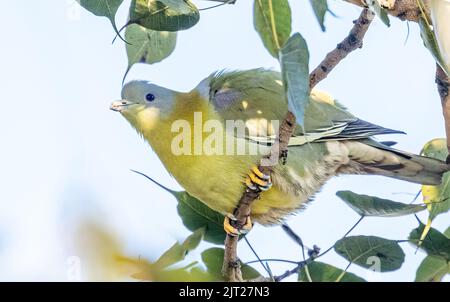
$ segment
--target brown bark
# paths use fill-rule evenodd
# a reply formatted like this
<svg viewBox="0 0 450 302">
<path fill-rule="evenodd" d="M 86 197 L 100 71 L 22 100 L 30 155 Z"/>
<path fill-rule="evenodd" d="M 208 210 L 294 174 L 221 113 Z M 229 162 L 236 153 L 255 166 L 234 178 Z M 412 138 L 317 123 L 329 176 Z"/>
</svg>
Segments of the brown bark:
<svg viewBox="0 0 450 302">
<path fill-rule="evenodd" d="M 381 5 L 388 4 L 384 7 L 389 14 L 402 20 L 418 22 L 419 18 L 421 14 L 421 11 L 417 4 L 417 0 L 392 0 L 388 1 L 381 1 Z M 344 0 L 350 3 L 363 7 L 367 6 L 366 5 L 364 0 Z M 430 0 L 421 0 L 425 7 L 424 6 L 425 11 L 428 11 Z"/>
<path fill-rule="evenodd" d="M 357 49 L 362 47 L 363 43 L 363 39 L 375 15 L 370 11 L 365 8 L 360 16 L 355 22 L 353 27 L 348 35 L 342 42 L 338 44 L 336 48 L 327 54 L 324 60 L 313 71 L 310 76 L 310 86 L 313 87 L 319 82 L 326 78 L 328 75 L 334 68 L 341 61 L 351 52 Z"/>
</svg>

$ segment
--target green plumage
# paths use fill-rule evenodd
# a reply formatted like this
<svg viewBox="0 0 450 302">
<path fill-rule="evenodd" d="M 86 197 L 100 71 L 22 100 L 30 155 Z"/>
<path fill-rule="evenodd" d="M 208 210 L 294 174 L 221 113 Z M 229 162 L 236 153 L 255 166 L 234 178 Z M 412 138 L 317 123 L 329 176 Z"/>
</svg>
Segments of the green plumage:
<svg viewBox="0 0 450 302">
<path fill-rule="evenodd" d="M 341 170 L 350 173 L 379 174 L 419 183 L 438 184 L 443 172 L 448 170 L 448 166 L 441 162 L 396 150 L 375 141 L 371 136 L 403 132 L 382 127 L 362 120 L 354 116 L 341 104 L 326 94 L 313 90 L 305 114 L 305 129 L 298 125 L 290 143 L 290 165 L 300 172 L 310 163 L 318 160 L 327 154 L 324 142 L 340 141 L 344 142 L 355 140 L 350 151 L 357 152 L 354 148 L 370 153 L 368 158 L 361 157 L 359 162 L 351 163 L 352 167 L 345 167 Z M 287 112 L 287 104 L 280 73 L 262 69 L 256 69 L 245 71 L 219 72 L 212 75 L 210 85 L 210 99 L 218 113 L 225 119 L 240 119 L 247 120 L 260 116 L 268 120 L 282 120 Z M 414 162 L 418 165 L 423 165 L 423 170 L 419 167 L 414 167 L 417 171 L 404 174 L 405 164 L 401 160 Z M 252 141 L 267 142 L 267 137 L 252 137 Z M 370 159 L 371 152 L 380 153 L 377 159 Z M 243 100 L 249 104 L 243 109 L 242 105 Z M 395 155 L 394 160 L 387 155 Z M 395 161 L 388 164 L 383 161 Z M 272 135 L 269 141 L 273 141 L 274 137 Z"/>
<path fill-rule="evenodd" d="M 262 69 L 254 69 L 246 71 L 218 72 L 211 76 L 210 93 L 211 100 L 222 117 L 226 120 L 240 119 L 245 120 L 259 116 L 256 111 L 261 111 L 264 118 L 271 120 L 278 120 L 283 117 L 287 111 L 287 103 L 280 73 L 273 71 Z M 307 132 L 314 132 L 318 129 L 328 128 L 334 125 L 335 121 L 354 121 L 357 119 L 335 100 L 322 98 L 313 94 L 305 114 L 305 128 Z M 217 105 L 216 95 L 229 92 L 231 98 L 228 105 L 221 108 Z M 242 104 L 243 99 L 247 101 L 249 105 L 247 109 L 243 111 Z M 300 135 L 304 132 L 298 124 L 296 134 Z"/>
</svg>

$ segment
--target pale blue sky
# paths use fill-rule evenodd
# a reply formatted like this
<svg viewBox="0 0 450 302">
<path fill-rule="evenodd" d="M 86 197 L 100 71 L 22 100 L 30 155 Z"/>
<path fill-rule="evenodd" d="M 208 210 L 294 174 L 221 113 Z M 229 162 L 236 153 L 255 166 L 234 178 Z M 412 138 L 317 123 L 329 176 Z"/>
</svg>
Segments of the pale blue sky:
<svg viewBox="0 0 450 302">
<path fill-rule="evenodd" d="M 163 168 L 157 157 L 120 115 L 109 110 L 109 104 L 120 97 L 121 81 L 127 65 L 124 45 L 119 41 L 111 45 L 114 33 L 107 19 L 96 17 L 81 9 L 79 18 L 73 18 L 72 1 L 14 1 L 0 4 L 3 33 L 0 53 L 2 104 L 0 112 L 2 147 L 0 151 L 0 280 L 66 280 L 66 257 L 71 256 L 69 231 L 77 221 L 87 216 L 100 222 L 118 235 L 129 255 L 154 259 L 177 240 L 181 240 L 189 234 L 177 216 L 175 200 L 140 176 L 131 173 L 128 169 L 138 169 L 171 188 L 179 189 L 176 182 Z M 409 24 L 409 38 L 407 24 L 393 19 L 389 29 L 377 19 L 370 29 L 363 49 L 355 52 L 332 72 L 319 86 L 339 99 L 356 115 L 366 120 L 406 132 L 407 136 L 395 135 L 384 138 L 399 141 L 398 148 L 418 153 L 425 141 L 444 135 L 439 100 L 434 82 L 434 62 L 422 44 L 416 24 Z M 199 24 L 188 31 L 180 32 L 175 52 L 164 62 L 152 66 L 138 65 L 133 68 L 127 79 L 145 79 L 176 90 L 187 91 L 213 71 L 224 68 L 243 69 L 258 67 L 278 68 L 278 63 L 264 49 L 252 25 L 252 0 L 238 0 L 237 4 L 202 12 Z M 316 244 L 325 250 L 342 236 L 359 217 L 333 194 L 338 190 L 343 189 L 409 203 L 419 189 L 418 185 L 379 177 L 349 176 L 332 179 L 322 190 L 307 210 L 289 219 L 290 226 L 299 233 L 308 246 Z M 292 1 L 294 29 L 301 32 L 309 43 L 312 68 L 345 36 L 361 10 L 341 1 L 329 1 L 337 17 L 326 16 L 327 33 L 322 33 L 315 21 L 308 0 Z M 279 228 L 264 228 L 257 225 L 248 237 L 261 257 L 299 260 L 300 251 Z M 404 239 L 417 224 L 413 216 L 392 219 L 366 219 L 352 234 L 377 235 L 393 239 Z M 414 254 L 414 248 L 404 244 L 407 257 L 401 270 L 374 276 L 383 281 L 413 281 L 415 270 L 424 256 L 421 252 Z M 330 252 L 321 260 L 343 268 L 347 265 L 346 260 Z M 245 244 L 240 244 L 239 254 L 244 261 L 255 259 Z M 125 23 L 129 0 L 125 1 L 117 17 L 118 25 Z M 443 231 L 448 225 L 449 214 L 436 218 L 435 227 Z M 365 278 L 371 277 L 364 270 L 352 265 L 350 270 Z M 272 263 L 271 268 L 278 274 L 291 267 Z M 199 7 L 210 6 L 212 2 L 196 1 Z"/>
</svg>

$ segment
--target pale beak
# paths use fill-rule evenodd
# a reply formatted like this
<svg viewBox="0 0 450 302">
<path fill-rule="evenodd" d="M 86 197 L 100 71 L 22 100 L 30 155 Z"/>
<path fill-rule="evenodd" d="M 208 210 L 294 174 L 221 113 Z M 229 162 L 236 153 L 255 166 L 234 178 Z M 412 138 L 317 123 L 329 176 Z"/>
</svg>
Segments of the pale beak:
<svg viewBox="0 0 450 302">
<path fill-rule="evenodd" d="M 135 104 L 126 100 L 119 100 L 114 102 L 110 105 L 110 109 L 114 111 L 120 112 L 130 105 Z"/>
</svg>

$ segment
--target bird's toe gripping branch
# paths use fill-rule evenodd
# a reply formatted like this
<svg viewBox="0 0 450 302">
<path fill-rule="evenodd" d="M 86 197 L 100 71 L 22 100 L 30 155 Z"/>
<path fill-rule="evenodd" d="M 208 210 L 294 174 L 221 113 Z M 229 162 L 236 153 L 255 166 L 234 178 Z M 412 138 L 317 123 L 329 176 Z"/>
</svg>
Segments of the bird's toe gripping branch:
<svg viewBox="0 0 450 302">
<path fill-rule="evenodd" d="M 254 165 L 249 172 L 246 178 L 245 183 L 248 189 L 253 192 L 258 193 L 269 190 L 272 186 L 271 178 L 270 175 L 267 175 L 260 171 L 258 167 Z M 236 217 L 232 214 L 226 214 L 224 221 L 224 229 L 227 234 L 231 236 L 237 236 L 242 235 L 248 233 L 252 229 L 253 225 L 251 219 L 248 215 L 244 224 L 239 223 Z"/>
<path fill-rule="evenodd" d="M 268 190 L 272 187 L 272 184 L 270 175 L 267 175 L 263 173 L 259 170 L 257 166 L 253 166 L 248 175 L 246 179 L 245 183 L 248 189 L 255 192 L 267 191 Z"/>
<path fill-rule="evenodd" d="M 231 236 L 237 236 L 246 234 L 252 229 L 253 225 L 253 224 L 250 217 L 247 217 L 246 220 L 245 224 L 242 226 L 238 226 L 236 222 L 237 222 L 237 219 L 232 214 L 228 214 L 225 216 L 224 223 L 224 229 L 227 234 Z"/>
</svg>

